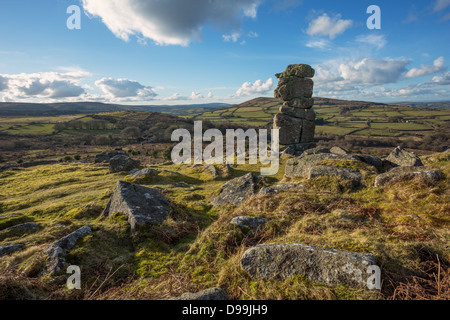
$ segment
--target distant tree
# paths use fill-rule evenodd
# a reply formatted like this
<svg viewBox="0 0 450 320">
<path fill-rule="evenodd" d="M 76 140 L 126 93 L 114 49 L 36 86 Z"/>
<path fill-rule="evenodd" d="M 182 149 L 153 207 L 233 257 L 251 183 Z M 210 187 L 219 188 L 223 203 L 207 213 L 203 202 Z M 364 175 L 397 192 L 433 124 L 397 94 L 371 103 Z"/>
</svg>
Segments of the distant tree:
<svg viewBox="0 0 450 320">
<path fill-rule="evenodd" d="M 141 133 L 139 128 L 137 127 L 127 127 L 121 131 L 121 136 L 127 139 L 135 139 L 139 138 Z"/>
</svg>

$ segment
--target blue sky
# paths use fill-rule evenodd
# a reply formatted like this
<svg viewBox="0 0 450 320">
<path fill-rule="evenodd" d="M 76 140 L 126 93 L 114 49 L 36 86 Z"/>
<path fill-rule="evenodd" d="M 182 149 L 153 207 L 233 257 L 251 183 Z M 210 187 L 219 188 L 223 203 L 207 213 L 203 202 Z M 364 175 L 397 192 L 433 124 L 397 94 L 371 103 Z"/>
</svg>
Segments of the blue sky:
<svg viewBox="0 0 450 320">
<path fill-rule="evenodd" d="M 4 0 L 0 4 L 0 95 L 1 101 L 43 102 L 96 101 L 129 104 L 194 104 L 218 102 L 237 103 L 261 96 L 272 96 L 277 82 L 274 74 L 281 72 L 290 64 L 303 63 L 310 64 L 316 69 L 315 96 L 345 99 L 383 102 L 404 101 L 429 101 L 450 100 L 450 75 L 448 67 L 450 60 L 450 0 L 415 1 L 307 0 L 110 0 Z M 369 5 L 377 5 L 381 10 L 381 30 L 369 30 L 366 21 L 371 15 L 366 12 Z M 71 4 L 81 8 L 81 30 L 69 30 L 66 24 L 70 15 L 66 11 Z"/>
</svg>

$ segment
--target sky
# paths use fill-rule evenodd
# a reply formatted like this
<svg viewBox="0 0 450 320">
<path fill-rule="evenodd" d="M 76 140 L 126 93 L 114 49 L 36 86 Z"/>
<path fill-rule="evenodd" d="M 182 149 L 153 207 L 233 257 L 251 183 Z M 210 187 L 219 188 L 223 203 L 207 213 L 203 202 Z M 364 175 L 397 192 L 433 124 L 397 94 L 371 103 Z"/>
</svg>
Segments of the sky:
<svg viewBox="0 0 450 320">
<path fill-rule="evenodd" d="M 0 102 L 60 102 L 93 101 L 108 103 L 154 105 L 221 103 L 240 103 L 256 97 L 272 97 L 278 81 L 275 76 L 291 64 L 309 64 L 316 69 L 314 96 L 320 97 L 381 102 L 417 101 L 450 101 L 450 0 L 370 0 L 278 0 L 1 0 L 0 8 Z M 373 4 L 380 9 L 380 16 L 376 11 L 368 10 Z M 368 28 L 379 21 L 379 29 Z"/>
</svg>

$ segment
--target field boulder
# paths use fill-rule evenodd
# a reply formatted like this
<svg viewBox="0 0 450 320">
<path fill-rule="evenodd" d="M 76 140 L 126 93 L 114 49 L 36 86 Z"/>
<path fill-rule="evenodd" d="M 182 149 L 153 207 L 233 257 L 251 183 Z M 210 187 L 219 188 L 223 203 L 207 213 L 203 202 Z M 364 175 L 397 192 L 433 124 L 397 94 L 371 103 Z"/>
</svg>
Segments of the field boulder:
<svg viewBox="0 0 450 320">
<path fill-rule="evenodd" d="M 357 160 L 356 158 L 350 155 L 343 155 L 328 153 L 323 153 L 319 154 L 303 154 L 299 157 L 288 160 L 286 165 L 285 176 L 289 178 L 302 177 L 308 177 L 311 169 L 318 164 L 323 161 L 330 160 L 343 160 L 341 161 Z"/>
<path fill-rule="evenodd" d="M 393 171 L 378 175 L 375 179 L 375 187 L 382 187 L 413 180 L 417 179 L 421 182 L 431 186 L 437 184 L 443 176 L 443 174 L 441 171 L 433 170 L 422 171 L 418 170 L 415 171 L 411 170 L 399 171 L 401 170 Z"/>
<path fill-rule="evenodd" d="M 368 267 L 375 264 L 375 257 L 371 254 L 356 253 L 306 245 L 304 244 L 292 243 L 294 244 L 268 244 L 260 245 L 251 248 L 245 252 L 241 259 L 241 268 L 254 280 L 272 279 L 285 280 L 295 276 L 302 275 L 314 282 L 324 283 L 328 285 L 344 284 L 352 287 L 365 288 L 370 275 L 367 273 Z"/>
<path fill-rule="evenodd" d="M 139 167 L 140 167 L 140 161 L 131 159 L 129 156 L 123 155 L 117 155 L 110 160 L 109 165 L 109 169 L 111 173 L 122 172 L 128 172 Z"/>
<path fill-rule="evenodd" d="M 145 187 L 123 181 L 119 181 L 116 186 L 109 202 L 103 212 L 103 216 L 111 216 L 119 212 L 125 214 L 128 218 L 131 228 L 131 232 L 135 232 L 139 227 L 147 225 L 155 225 L 160 224 L 169 217 L 170 209 L 170 203 L 157 189 Z"/>
<path fill-rule="evenodd" d="M 66 253 L 74 247 L 78 240 L 84 237 L 92 232 L 92 226 L 88 225 L 83 227 L 52 244 L 44 251 L 48 256 L 47 263 L 47 274 L 54 275 L 60 273 L 64 268 L 66 263 L 65 258 Z"/>
<path fill-rule="evenodd" d="M 423 166 L 423 164 L 421 160 L 415 153 L 406 151 L 401 147 L 399 146 L 385 159 L 397 166 Z"/>
<path fill-rule="evenodd" d="M 238 206 L 251 196 L 257 195 L 259 191 L 262 187 L 262 178 L 256 176 L 252 173 L 245 174 L 246 175 L 229 181 L 222 186 L 218 196 L 212 199 L 211 203 L 215 206 L 229 205 Z"/>
</svg>

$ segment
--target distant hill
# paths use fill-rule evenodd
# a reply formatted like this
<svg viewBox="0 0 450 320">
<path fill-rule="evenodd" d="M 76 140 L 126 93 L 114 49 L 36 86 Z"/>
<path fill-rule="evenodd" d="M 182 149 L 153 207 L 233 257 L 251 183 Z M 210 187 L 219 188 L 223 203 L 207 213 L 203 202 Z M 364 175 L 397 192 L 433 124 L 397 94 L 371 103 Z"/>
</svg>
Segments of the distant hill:
<svg viewBox="0 0 450 320">
<path fill-rule="evenodd" d="M 389 105 L 407 106 L 419 108 L 427 108 L 436 109 L 434 108 L 443 109 L 450 109 L 450 101 L 444 101 L 440 102 L 403 102 L 393 103 Z"/>
<path fill-rule="evenodd" d="M 157 105 L 153 106 L 141 105 L 137 106 L 131 105 L 107 104 L 96 102 L 57 103 L 51 104 L 27 103 L 22 103 L 9 102 L 5 103 L 0 103 L 0 116 L 49 116 L 62 115 L 83 114 L 107 112 L 122 111 L 138 111 L 161 112 L 176 115 L 185 115 L 213 110 L 225 107 L 230 105 L 222 103 L 201 104 L 168 106 L 169 105 Z"/>
<path fill-rule="evenodd" d="M 447 133 L 450 122 L 450 110 L 446 109 L 427 108 L 393 105 L 363 101 L 350 101 L 322 98 L 315 98 L 315 109 L 317 114 L 316 127 L 316 133 L 323 136 L 336 135 L 345 136 L 350 135 L 368 137 L 401 137 L 417 135 L 428 135 L 434 133 Z M 231 107 L 213 110 L 185 117 L 189 117 L 195 120 L 208 120 L 218 123 L 230 122 L 244 126 L 271 128 L 273 121 L 273 116 L 278 113 L 283 102 L 277 99 L 260 97 Z"/>
</svg>

